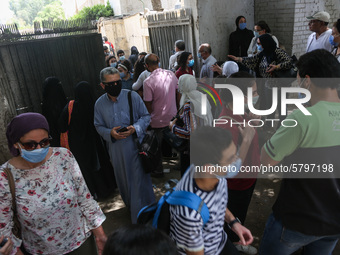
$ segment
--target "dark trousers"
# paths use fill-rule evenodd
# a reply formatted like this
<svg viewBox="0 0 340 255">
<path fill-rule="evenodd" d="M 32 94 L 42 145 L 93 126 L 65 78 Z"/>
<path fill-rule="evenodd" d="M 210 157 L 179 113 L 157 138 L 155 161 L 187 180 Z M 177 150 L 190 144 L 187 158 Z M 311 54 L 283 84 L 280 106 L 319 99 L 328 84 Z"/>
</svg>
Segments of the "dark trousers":
<svg viewBox="0 0 340 255">
<path fill-rule="evenodd" d="M 220 254 L 221 255 L 239 255 L 239 252 L 229 238 L 229 235 L 228 238 L 223 250 L 222 251 Z"/>
<path fill-rule="evenodd" d="M 273 101 L 272 89 L 270 89 L 267 87 L 265 87 L 265 94 L 266 108 L 264 109 L 270 109 L 272 105 Z M 281 89 L 278 89 L 277 102 L 277 107 L 278 115 L 280 122 L 286 118 L 286 112 L 285 115 L 282 115 L 281 112 Z M 275 119 L 275 115 L 276 111 L 273 111 L 275 112 L 271 114 L 266 118 L 271 119 Z M 270 121 L 269 123 L 271 123 Z M 280 127 L 280 124 L 279 125 Z"/>
<path fill-rule="evenodd" d="M 181 152 L 180 153 L 180 167 L 181 177 L 182 177 L 190 165 L 190 153 L 189 148 Z M 190 147 L 189 144 L 188 147 Z"/>
<path fill-rule="evenodd" d="M 232 214 L 240 220 L 242 224 L 244 224 L 246 217 L 248 209 L 252 196 L 256 183 L 256 181 L 251 187 L 245 190 L 234 190 L 228 189 L 228 206 L 227 204 L 228 209 L 232 212 Z M 228 240 L 229 238 L 232 242 L 236 242 L 239 241 L 239 237 L 229 228 L 227 224 L 225 224 L 224 229 L 228 236 Z"/>
<path fill-rule="evenodd" d="M 159 173 L 163 173 L 162 156 L 162 144 L 164 144 L 165 142 L 163 143 L 163 130 L 170 127 L 167 126 L 166 127 L 160 128 L 150 128 L 155 131 L 159 144 L 159 145 L 156 157 L 155 158 L 155 164 L 156 168 L 153 172 Z"/>
</svg>

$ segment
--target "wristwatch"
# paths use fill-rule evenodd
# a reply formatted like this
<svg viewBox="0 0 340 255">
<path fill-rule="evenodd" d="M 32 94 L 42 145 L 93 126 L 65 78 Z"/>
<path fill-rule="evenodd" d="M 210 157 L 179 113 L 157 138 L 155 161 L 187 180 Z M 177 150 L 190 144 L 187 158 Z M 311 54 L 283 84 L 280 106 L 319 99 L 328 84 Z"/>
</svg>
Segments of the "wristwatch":
<svg viewBox="0 0 340 255">
<path fill-rule="evenodd" d="M 231 230 L 232 228 L 232 226 L 236 223 L 240 223 L 242 225 L 241 221 L 236 217 L 235 219 L 228 223 L 228 226 Z"/>
</svg>

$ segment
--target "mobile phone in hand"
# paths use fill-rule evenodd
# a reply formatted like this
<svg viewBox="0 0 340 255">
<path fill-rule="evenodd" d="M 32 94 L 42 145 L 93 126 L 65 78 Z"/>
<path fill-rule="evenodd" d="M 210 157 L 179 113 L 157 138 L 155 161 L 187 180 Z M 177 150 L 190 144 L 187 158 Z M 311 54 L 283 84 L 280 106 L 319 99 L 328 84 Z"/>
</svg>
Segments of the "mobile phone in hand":
<svg viewBox="0 0 340 255">
<path fill-rule="evenodd" d="M 4 238 L 2 242 L 0 244 L 0 248 L 1 248 L 7 243 L 8 239 L 6 238 Z"/>
<path fill-rule="evenodd" d="M 129 130 L 125 127 L 123 127 L 117 130 L 118 134 L 120 132 L 124 132 Z"/>
</svg>

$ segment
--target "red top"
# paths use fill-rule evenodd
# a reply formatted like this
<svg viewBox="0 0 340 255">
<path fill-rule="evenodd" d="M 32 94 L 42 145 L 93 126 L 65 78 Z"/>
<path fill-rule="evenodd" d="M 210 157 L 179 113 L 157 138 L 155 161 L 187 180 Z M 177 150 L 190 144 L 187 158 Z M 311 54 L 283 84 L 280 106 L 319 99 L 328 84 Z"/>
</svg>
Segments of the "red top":
<svg viewBox="0 0 340 255">
<path fill-rule="evenodd" d="M 112 43 L 108 41 L 106 41 L 105 44 L 108 44 L 112 49 L 114 52 L 114 47 Z"/>
<path fill-rule="evenodd" d="M 183 70 L 181 66 L 176 72 L 175 74 L 178 79 L 180 79 L 178 78 L 184 74 L 189 74 L 193 75 L 193 71 L 192 71 L 191 67 L 188 67 L 189 71 L 187 72 L 184 68 Z"/>
<path fill-rule="evenodd" d="M 260 166 L 260 152 L 258 138 L 258 134 L 255 129 L 255 134 L 248 151 L 244 162 L 242 162 L 242 166 Z M 228 189 L 235 190 L 245 190 L 251 187 L 255 183 L 256 179 L 254 178 L 249 179 L 241 178 L 236 178 L 227 180 L 228 184 Z M 233 125 L 231 126 L 229 121 L 227 124 L 221 124 L 216 126 L 229 130 L 231 132 L 233 141 L 236 146 L 239 147 L 242 141 L 240 132 L 237 125 Z M 233 118 L 233 122 L 243 122 L 244 118 L 247 122 L 247 118 L 245 116 L 237 115 L 233 115 L 232 111 L 223 106 L 221 113 L 219 117 L 226 116 Z"/>
</svg>

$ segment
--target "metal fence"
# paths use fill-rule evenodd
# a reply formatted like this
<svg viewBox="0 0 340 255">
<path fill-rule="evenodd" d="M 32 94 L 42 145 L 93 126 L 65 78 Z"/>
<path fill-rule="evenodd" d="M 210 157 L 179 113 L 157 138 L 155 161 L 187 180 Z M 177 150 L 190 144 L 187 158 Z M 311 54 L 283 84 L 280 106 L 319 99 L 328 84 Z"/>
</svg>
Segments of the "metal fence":
<svg viewBox="0 0 340 255">
<path fill-rule="evenodd" d="M 193 48 L 194 43 L 194 39 L 192 25 L 193 27 L 192 20 L 191 9 L 183 9 L 179 10 L 159 13 L 151 15 L 147 17 L 152 52 L 156 54 L 160 57 L 161 64 L 163 68 L 168 68 L 169 64 L 169 58 L 172 54 L 174 47 L 175 41 L 180 40 L 184 40 L 186 44 L 186 51 L 192 52 L 195 59 L 196 53 L 196 49 Z"/>
</svg>

